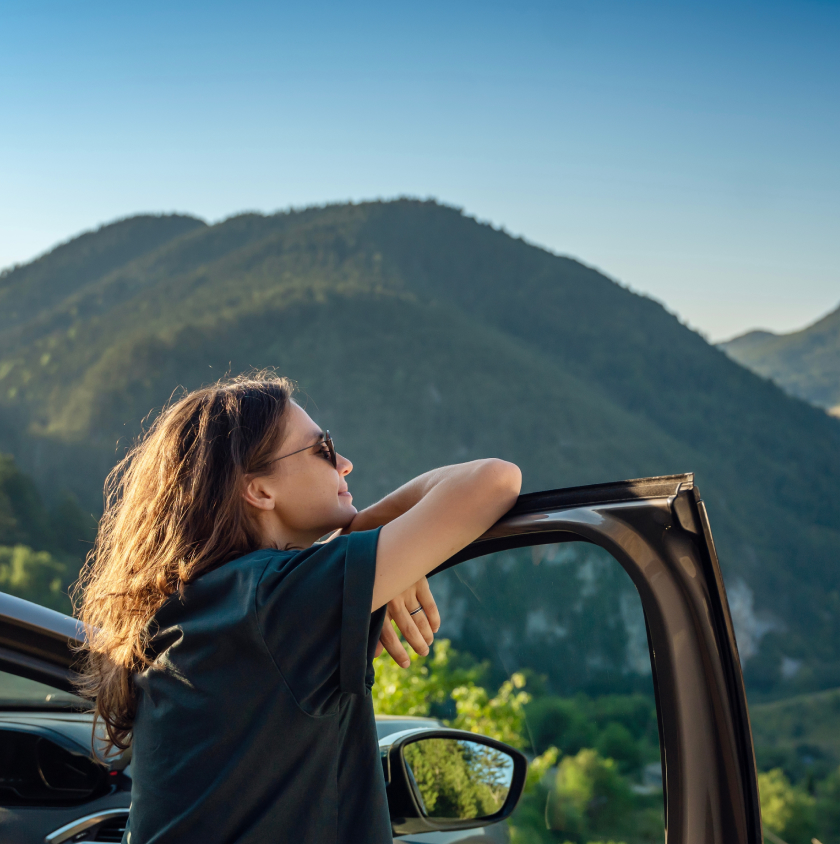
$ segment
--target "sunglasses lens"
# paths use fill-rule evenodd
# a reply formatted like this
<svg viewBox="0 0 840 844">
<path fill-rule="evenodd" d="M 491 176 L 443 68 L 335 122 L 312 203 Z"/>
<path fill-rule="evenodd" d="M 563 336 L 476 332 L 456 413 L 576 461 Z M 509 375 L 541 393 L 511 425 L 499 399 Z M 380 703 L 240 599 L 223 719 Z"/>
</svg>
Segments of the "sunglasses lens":
<svg viewBox="0 0 840 844">
<path fill-rule="evenodd" d="M 327 446 L 328 450 L 328 458 L 332 464 L 334 468 L 337 468 L 337 458 L 335 449 L 334 444 L 330 436 L 329 431 L 327 431 L 325 435 L 324 441 Z"/>
</svg>

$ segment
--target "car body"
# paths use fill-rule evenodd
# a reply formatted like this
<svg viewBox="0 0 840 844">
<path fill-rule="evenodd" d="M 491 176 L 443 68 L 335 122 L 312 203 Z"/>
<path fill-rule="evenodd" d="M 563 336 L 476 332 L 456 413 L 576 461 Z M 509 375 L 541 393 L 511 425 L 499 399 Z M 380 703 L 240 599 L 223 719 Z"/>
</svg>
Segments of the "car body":
<svg viewBox="0 0 840 844">
<path fill-rule="evenodd" d="M 499 550 L 577 541 L 591 543 L 608 551 L 629 575 L 638 592 L 645 617 L 659 724 L 665 822 L 668 844 L 760 844 L 762 836 L 754 756 L 745 693 L 732 622 L 705 507 L 691 475 L 686 474 L 527 494 L 485 535 L 439 567 L 433 575 Z M 130 767 L 125 761 L 112 766 L 84 800 L 79 796 L 94 775 L 84 764 L 90 741 L 90 715 L 66 709 L 73 676 L 71 647 L 83 634 L 75 620 L 15 598 L 0 595 L 0 672 L 44 684 L 45 698 L 40 705 L 23 701 L 0 714 L 0 755 L 8 760 L 10 751 L 33 756 L 42 782 L 60 781 L 67 787 L 59 799 L 11 805 L 0 799 L 0 842 L 119 841 L 130 797 Z M 501 824 L 454 832 L 408 833 L 402 841 L 432 842 L 504 840 Z M 380 738 L 410 730 L 436 729 L 438 722 L 414 718 L 380 717 L 376 723 Z"/>
</svg>

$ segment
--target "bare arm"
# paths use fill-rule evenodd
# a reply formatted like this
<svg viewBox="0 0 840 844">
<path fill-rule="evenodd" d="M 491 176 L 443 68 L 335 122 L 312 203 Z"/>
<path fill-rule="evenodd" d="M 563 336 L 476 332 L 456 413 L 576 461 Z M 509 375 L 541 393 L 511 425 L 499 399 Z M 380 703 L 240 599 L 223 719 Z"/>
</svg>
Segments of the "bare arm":
<svg viewBox="0 0 840 844">
<path fill-rule="evenodd" d="M 436 469 L 416 478 L 357 515 L 347 530 L 356 531 L 384 525 L 379 538 L 372 610 L 376 610 L 423 578 L 430 571 L 485 532 L 516 502 L 521 486 L 521 472 L 516 465 L 497 459 L 487 459 Z"/>
</svg>

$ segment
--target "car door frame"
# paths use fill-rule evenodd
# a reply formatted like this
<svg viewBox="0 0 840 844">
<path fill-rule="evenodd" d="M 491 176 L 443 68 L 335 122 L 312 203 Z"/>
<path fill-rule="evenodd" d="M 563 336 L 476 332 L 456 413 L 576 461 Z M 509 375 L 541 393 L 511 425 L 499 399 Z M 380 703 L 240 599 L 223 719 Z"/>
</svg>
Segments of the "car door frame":
<svg viewBox="0 0 840 844">
<path fill-rule="evenodd" d="M 639 593 L 646 621 L 659 726 L 663 779 L 666 839 L 671 844 L 759 844 L 763 841 L 754 751 L 744 685 L 733 624 L 706 509 L 691 473 L 556 490 L 522 495 L 509 513 L 484 535 L 436 569 L 430 577 L 464 561 L 511 548 L 580 540 L 603 547 L 624 567 Z"/>
</svg>

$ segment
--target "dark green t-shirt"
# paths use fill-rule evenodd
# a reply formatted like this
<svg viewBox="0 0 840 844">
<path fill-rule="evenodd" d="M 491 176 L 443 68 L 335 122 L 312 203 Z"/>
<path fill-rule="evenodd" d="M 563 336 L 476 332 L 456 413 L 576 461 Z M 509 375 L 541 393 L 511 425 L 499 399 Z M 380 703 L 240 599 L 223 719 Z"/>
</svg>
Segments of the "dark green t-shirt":
<svg viewBox="0 0 840 844">
<path fill-rule="evenodd" d="M 139 705 L 133 729 L 132 802 L 126 842 L 142 844 L 391 844 L 392 838 L 370 691 L 373 681 L 372 659 L 386 609 L 370 614 L 378 535 L 377 530 L 351 534 L 300 552 L 262 550 L 223 565 L 187 586 L 182 599 L 174 594 L 157 613 L 153 650 L 158 655 L 151 667 L 135 677 Z"/>
</svg>

